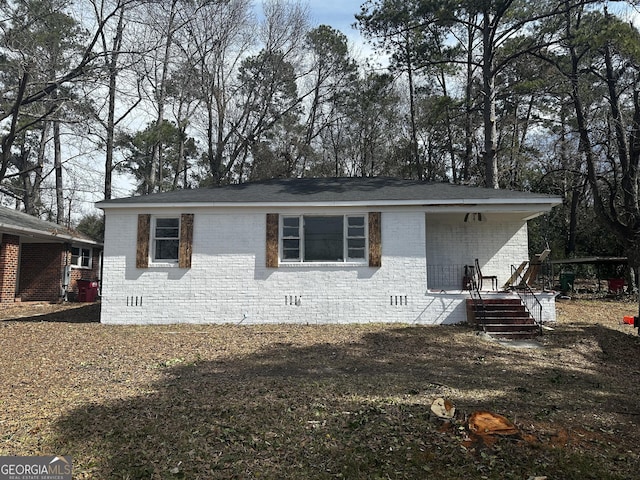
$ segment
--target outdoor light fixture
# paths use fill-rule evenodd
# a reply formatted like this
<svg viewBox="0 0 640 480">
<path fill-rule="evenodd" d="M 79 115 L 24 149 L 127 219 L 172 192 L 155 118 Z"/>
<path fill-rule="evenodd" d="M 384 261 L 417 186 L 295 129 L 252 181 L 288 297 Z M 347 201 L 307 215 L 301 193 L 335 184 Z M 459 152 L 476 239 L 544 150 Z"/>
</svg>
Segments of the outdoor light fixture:
<svg viewBox="0 0 640 480">
<path fill-rule="evenodd" d="M 482 213 L 478 212 L 476 213 L 466 213 L 464 219 L 464 223 L 469 222 L 470 217 L 472 222 L 482 222 L 483 220 Z"/>
</svg>

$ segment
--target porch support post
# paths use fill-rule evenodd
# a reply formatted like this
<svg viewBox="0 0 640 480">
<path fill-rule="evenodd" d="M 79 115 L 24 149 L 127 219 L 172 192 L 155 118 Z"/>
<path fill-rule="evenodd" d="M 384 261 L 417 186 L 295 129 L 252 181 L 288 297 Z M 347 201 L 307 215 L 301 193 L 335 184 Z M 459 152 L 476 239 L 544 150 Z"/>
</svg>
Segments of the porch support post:
<svg viewBox="0 0 640 480">
<path fill-rule="evenodd" d="M 18 277 L 19 253 L 20 241 L 18 236 L 6 234 L 2 234 L 2 241 L 0 245 L 0 303 L 13 303 L 15 300 Z"/>
</svg>

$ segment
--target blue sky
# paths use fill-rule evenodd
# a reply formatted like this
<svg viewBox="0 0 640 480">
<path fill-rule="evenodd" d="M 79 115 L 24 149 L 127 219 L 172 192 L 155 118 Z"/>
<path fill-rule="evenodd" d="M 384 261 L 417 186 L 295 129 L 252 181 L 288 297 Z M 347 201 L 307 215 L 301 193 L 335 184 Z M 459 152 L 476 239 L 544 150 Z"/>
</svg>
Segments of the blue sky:
<svg viewBox="0 0 640 480">
<path fill-rule="evenodd" d="M 365 41 L 358 30 L 351 27 L 355 22 L 355 15 L 360 12 L 360 7 L 366 0 L 307 0 L 307 4 L 309 8 L 309 19 L 312 26 L 316 26 L 322 24 L 328 25 L 340 31 L 347 36 L 353 49 L 352 54 L 357 58 L 362 58 L 372 54 L 372 50 L 370 46 L 365 44 Z"/>
<path fill-rule="evenodd" d="M 310 19 L 313 24 L 324 24 L 329 25 L 341 31 L 346 35 L 350 37 L 359 35 L 357 31 L 350 27 L 355 21 L 354 15 L 360 11 L 360 7 L 364 0 L 309 0 L 308 2 L 310 13 Z"/>
</svg>

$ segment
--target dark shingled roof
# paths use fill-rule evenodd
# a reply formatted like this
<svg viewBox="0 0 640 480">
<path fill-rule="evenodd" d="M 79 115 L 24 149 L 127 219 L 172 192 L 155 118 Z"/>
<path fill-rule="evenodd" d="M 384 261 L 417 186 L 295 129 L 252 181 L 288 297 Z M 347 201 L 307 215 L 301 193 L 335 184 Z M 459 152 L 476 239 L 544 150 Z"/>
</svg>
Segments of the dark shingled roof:
<svg viewBox="0 0 640 480">
<path fill-rule="evenodd" d="M 427 183 L 418 181 L 383 177 L 342 177 L 333 178 L 274 179 L 265 181 L 215 187 L 182 190 L 97 202 L 98 207 L 115 207 L 121 204 L 145 204 L 232 203 L 324 203 L 394 201 L 448 201 L 452 202 L 474 200 L 491 200 L 557 203 L 559 198 L 541 194 L 456 185 L 445 183 Z"/>
<path fill-rule="evenodd" d="M 0 231 L 9 231 L 16 234 L 34 235 L 45 238 L 54 239 L 61 241 L 73 241 L 79 243 L 100 244 L 81 233 L 70 229 L 60 225 L 40 219 L 22 212 L 4 207 L 0 207 Z"/>
</svg>

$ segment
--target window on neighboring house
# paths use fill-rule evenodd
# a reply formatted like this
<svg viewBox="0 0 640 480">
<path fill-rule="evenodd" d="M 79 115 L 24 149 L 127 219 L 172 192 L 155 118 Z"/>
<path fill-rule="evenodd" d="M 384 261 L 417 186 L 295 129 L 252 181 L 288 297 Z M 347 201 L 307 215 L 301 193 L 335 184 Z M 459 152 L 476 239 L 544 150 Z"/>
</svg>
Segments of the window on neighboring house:
<svg viewBox="0 0 640 480">
<path fill-rule="evenodd" d="M 365 262 L 367 249 L 367 229 L 364 215 L 315 216 L 311 215 L 303 215 L 299 216 L 282 216 L 282 224 L 281 247 L 282 261 L 287 262 Z"/>
<path fill-rule="evenodd" d="M 180 217 L 174 218 L 155 218 L 154 222 L 152 243 L 153 247 L 153 261 L 168 262 L 177 262 L 179 257 L 180 223 Z"/>
<path fill-rule="evenodd" d="M 83 247 L 71 246 L 71 266 L 81 268 L 91 268 L 91 257 L 92 249 Z"/>
</svg>

